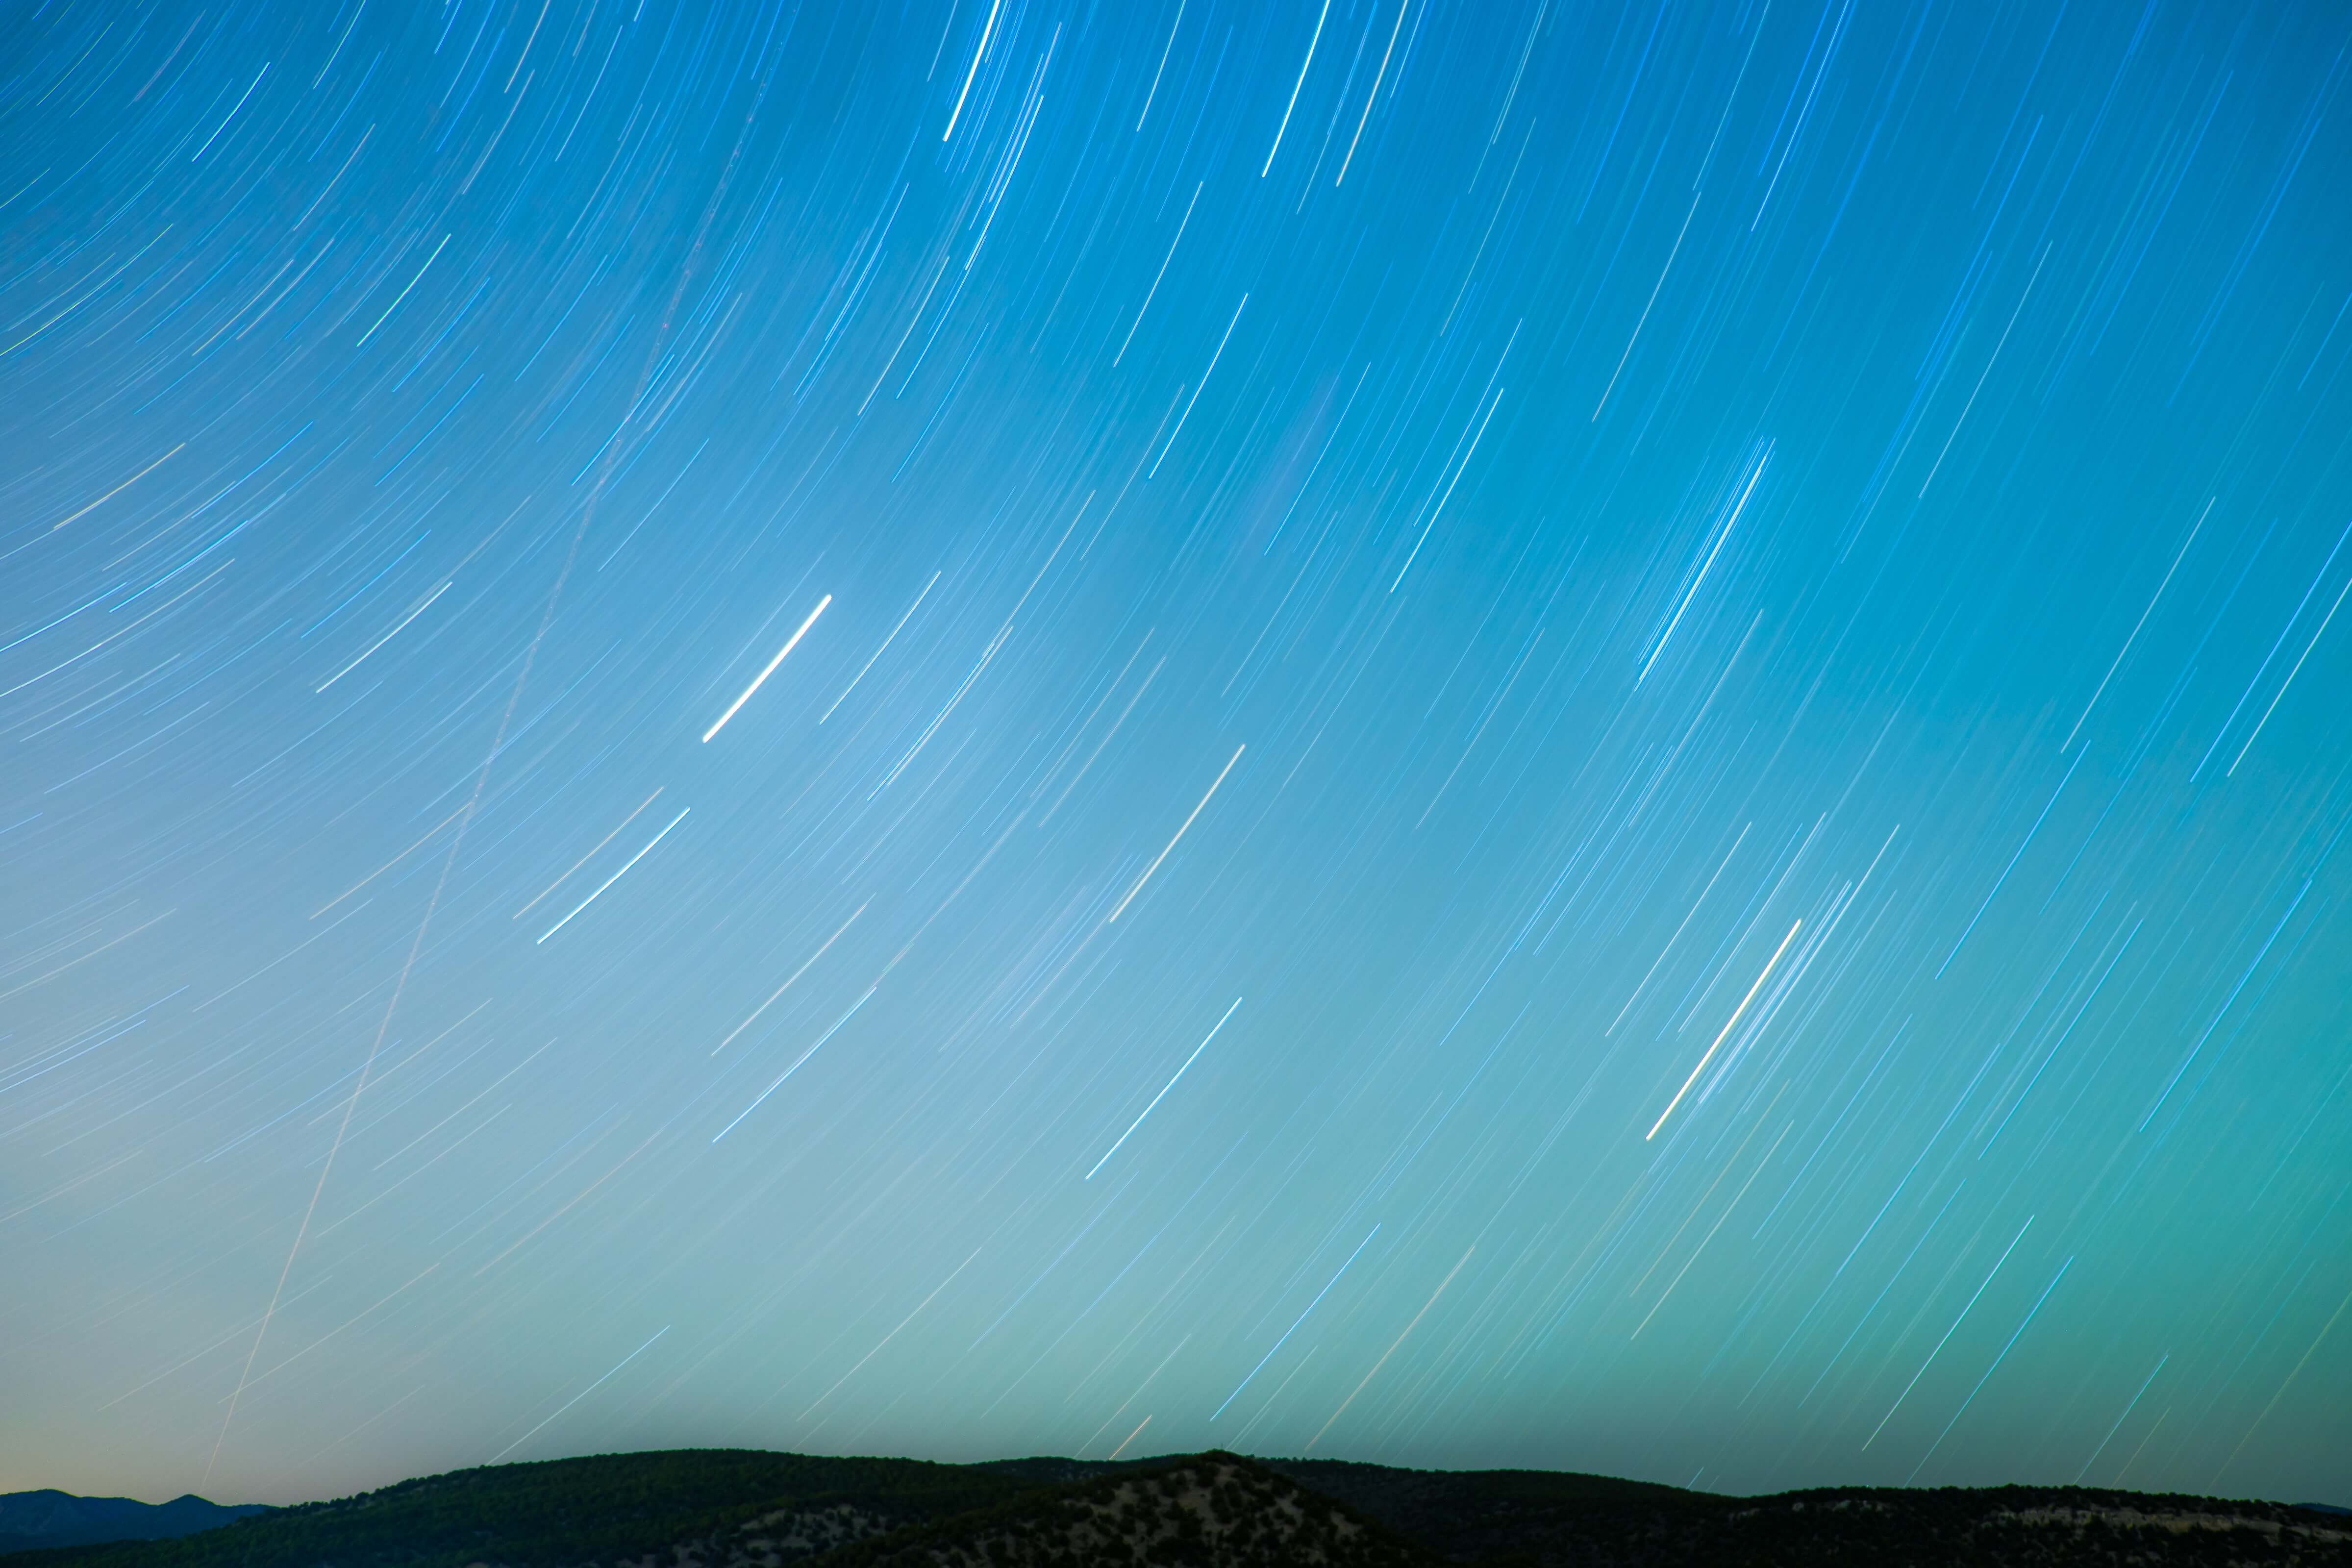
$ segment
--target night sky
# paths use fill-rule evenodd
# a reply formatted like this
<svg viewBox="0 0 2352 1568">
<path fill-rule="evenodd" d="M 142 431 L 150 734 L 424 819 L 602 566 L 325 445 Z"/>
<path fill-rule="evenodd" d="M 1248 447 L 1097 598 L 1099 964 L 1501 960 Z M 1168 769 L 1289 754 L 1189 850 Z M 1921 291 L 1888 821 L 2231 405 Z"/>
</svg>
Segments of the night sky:
<svg viewBox="0 0 2352 1568">
<path fill-rule="evenodd" d="M 1040 0 L 776 5 L 685 0 L 12 0 L 0 37 L 0 1486 L 288 1501 L 496 1459 L 698 1444 L 950 1458 L 1197 1450 L 1591 1469 L 1720 1489 L 2027 1480 L 2352 1500 L 2352 20 L 2335 4 Z"/>
</svg>

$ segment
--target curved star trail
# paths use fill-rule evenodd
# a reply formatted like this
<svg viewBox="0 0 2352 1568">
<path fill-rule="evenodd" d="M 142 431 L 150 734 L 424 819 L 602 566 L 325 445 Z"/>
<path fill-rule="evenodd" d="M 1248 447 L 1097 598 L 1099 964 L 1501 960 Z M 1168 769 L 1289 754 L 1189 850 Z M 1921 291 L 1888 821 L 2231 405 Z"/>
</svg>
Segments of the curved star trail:
<svg viewBox="0 0 2352 1568">
<path fill-rule="evenodd" d="M 716 1443 L 950 1458 L 1222 1445 L 1423 1465 L 1572 1467 L 1740 1491 L 1835 1481 L 2057 1481 L 2344 1500 L 2352 1201 L 2352 33 L 2335 6 L 2029 5 L 938 0 L 892 6 L 586 0 L 26 1 L 0 31 L 0 1485 L 293 1500 L 507 1456 Z"/>
</svg>

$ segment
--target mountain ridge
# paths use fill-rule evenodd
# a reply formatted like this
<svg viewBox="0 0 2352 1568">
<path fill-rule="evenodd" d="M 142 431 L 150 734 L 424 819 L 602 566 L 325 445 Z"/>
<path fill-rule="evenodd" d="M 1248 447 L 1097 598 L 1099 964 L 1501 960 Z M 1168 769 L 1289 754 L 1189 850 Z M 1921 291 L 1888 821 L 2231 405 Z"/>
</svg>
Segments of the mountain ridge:
<svg viewBox="0 0 2352 1568">
<path fill-rule="evenodd" d="M 2315 1506 L 2059 1487 L 1927 1490 L 1830 1488 L 1744 1498 L 1568 1471 L 1414 1471 L 1341 1460 L 1261 1459 L 1218 1451 L 1112 1462 L 1036 1457 L 961 1465 L 880 1458 L 835 1458 L 740 1449 L 686 1449 L 492 1466 L 423 1477 L 353 1496 L 264 1511 L 176 1538 L 54 1545 L 0 1556 L 4 1568 L 1048 1568 L 1096 1563 L 1260 1568 L 1299 1563 L 1335 1568 L 1433 1568 L 1450 1563 L 1510 1568 L 2352 1568 L 2352 1516 Z"/>
<path fill-rule="evenodd" d="M 189 1492 L 157 1505 L 125 1497 L 85 1497 L 51 1488 L 0 1494 L 0 1554 L 31 1549 L 67 1547 L 127 1540 L 152 1540 L 172 1538 L 215 1528 L 268 1511 L 263 1504 L 221 1505 Z"/>
</svg>

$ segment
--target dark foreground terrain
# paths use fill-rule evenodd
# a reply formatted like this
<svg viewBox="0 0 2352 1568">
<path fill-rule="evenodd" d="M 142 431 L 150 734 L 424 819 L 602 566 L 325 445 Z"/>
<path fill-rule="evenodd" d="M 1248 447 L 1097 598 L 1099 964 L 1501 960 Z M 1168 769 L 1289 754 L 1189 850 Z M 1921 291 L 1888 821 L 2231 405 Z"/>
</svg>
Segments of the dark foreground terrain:
<svg viewBox="0 0 2352 1568">
<path fill-rule="evenodd" d="M 190 1536 L 23 1552 L 0 1557 L 5 1568 L 1037 1568 L 1064 1564 L 1331 1565 L 1336 1568 L 1431 1568 L 1449 1563 L 1601 1568 L 2226 1568 L 2235 1564 L 2352 1565 L 2352 1516 L 2276 1504 L 2055 1488 L 1918 1490 L 1843 1489 L 1738 1499 L 1596 1477 L 1537 1471 L 1420 1472 L 1333 1461 L 1260 1461 L 1220 1452 L 1112 1465 L 1044 1458 L 966 1466 L 722 1450 L 689 1450 L 492 1467 L 414 1480 L 348 1499 L 273 1511 Z"/>
</svg>

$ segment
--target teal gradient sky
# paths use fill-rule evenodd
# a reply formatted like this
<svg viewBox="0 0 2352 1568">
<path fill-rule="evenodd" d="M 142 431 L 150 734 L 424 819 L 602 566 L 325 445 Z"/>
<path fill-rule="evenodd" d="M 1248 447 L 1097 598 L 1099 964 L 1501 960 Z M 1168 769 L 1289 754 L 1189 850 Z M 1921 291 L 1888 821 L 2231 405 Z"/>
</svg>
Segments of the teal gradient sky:
<svg viewBox="0 0 2352 1568">
<path fill-rule="evenodd" d="M 452 0 L 22 1 L 0 32 L 0 1486 L 291 1501 L 498 1458 L 696 1444 L 965 1458 L 1232 1448 L 1415 1465 L 1570 1467 L 1745 1492 L 1825 1483 L 2063 1482 L 2352 1501 L 2352 20 L 2336 5 L 1768 3 Z"/>
</svg>

